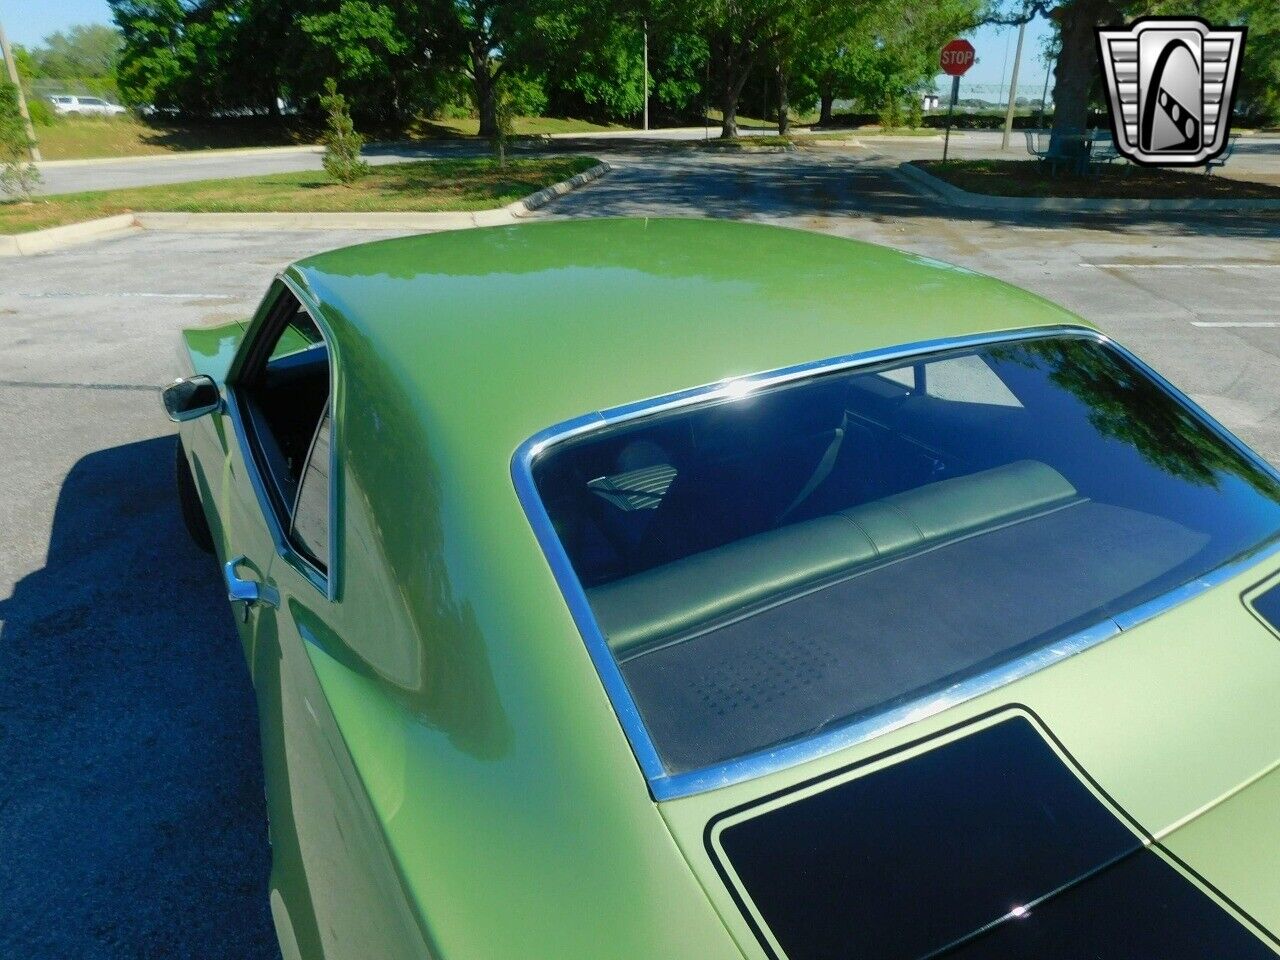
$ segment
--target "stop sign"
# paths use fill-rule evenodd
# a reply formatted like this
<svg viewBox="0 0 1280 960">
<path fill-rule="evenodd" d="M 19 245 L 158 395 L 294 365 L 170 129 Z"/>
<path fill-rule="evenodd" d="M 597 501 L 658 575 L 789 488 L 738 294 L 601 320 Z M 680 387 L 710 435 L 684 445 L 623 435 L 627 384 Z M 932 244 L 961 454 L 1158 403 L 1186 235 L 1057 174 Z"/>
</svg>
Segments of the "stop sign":
<svg viewBox="0 0 1280 960">
<path fill-rule="evenodd" d="M 940 67 L 946 74 L 957 77 L 961 76 L 974 64 L 976 50 L 971 43 L 964 39 L 953 39 L 942 48 L 940 56 Z"/>
</svg>

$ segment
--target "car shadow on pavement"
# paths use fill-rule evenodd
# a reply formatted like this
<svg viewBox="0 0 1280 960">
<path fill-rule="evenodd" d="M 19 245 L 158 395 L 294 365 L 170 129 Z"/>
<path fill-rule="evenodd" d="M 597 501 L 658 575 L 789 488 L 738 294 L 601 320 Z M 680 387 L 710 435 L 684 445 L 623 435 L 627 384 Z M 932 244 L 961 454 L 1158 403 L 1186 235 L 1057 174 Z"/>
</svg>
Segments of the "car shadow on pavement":
<svg viewBox="0 0 1280 960">
<path fill-rule="evenodd" d="M 834 226 L 849 218 L 865 218 L 886 223 L 905 220 L 943 221 L 961 230 L 1007 235 L 1011 228 L 1091 230 L 1111 234 L 1260 238 L 1280 238 L 1280 211 L 1203 213 L 1132 211 L 1123 214 L 973 209 L 950 205 L 906 181 L 896 171 L 898 160 L 883 155 L 812 149 L 786 154 L 709 156 L 686 144 L 667 149 L 659 174 L 650 164 L 619 161 L 613 173 L 582 191 L 561 198 L 544 212 L 546 217 L 603 216 L 683 216 L 765 220 L 784 219 L 829 220 Z"/>
<path fill-rule="evenodd" d="M 0 610 L 0 957 L 268 958 L 278 956 L 268 903 L 269 853 L 255 710 L 251 686 L 214 560 L 194 547 L 182 527 L 173 484 L 173 437 L 164 437 L 97 451 L 77 461 L 60 489 L 45 566 L 22 579 Z"/>
</svg>

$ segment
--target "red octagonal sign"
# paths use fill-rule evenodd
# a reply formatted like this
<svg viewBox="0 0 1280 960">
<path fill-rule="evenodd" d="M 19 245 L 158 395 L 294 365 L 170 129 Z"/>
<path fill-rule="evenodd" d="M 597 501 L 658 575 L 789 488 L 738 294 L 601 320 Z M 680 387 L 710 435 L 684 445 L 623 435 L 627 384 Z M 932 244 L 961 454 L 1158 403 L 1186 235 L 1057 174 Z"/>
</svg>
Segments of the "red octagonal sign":
<svg viewBox="0 0 1280 960">
<path fill-rule="evenodd" d="M 975 62 L 975 49 L 969 41 L 964 39 L 953 39 L 941 49 L 940 62 L 941 69 L 947 74 L 953 76 L 962 76 Z"/>
</svg>

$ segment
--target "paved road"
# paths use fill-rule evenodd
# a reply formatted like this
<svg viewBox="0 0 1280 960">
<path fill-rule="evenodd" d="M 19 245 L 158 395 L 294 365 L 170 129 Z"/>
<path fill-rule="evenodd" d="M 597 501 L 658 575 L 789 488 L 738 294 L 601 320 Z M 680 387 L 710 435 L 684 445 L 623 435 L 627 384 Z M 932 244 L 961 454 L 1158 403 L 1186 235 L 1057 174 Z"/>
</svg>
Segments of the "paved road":
<svg viewBox="0 0 1280 960">
<path fill-rule="evenodd" d="M 168 155 L 85 161 L 57 161 L 41 164 L 42 194 L 52 194 L 153 185 L 322 169 L 321 154 L 313 145 L 238 151 L 206 151 Z M 483 145 L 472 142 L 443 140 L 416 145 L 367 148 L 366 155 L 372 165 L 442 157 L 475 155 L 483 151 Z"/>
<path fill-rule="evenodd" d="M 276 953 L 266 903 L 268 858 L 251 691 L 213 561 L 191 548 L 182 534 L 170 483 L 171 426 L 163 417 L 153 387 L 171 375 L 176 331 L 185 326 L 220 321 L 249 312 L 275 270 L 293 258 L 378 234 L 313 232 L 220 234 L 143 233 L 0 265 L 0 635 L 0 956 L 270 958 Z M 997 274 L 1076 309 L 1148 358 L 1272 459 L 1280 464 L 1280 220 L 1264 218 L 1103 220 L 955 214 L 913 193 L 870 150 L 842 149 L 749 157 L 634 149 L 625 144 L 613 157 L 618 171 L 547 208 L 543 216 L 698 215 L 759 219 L 881 242 Z"/>
<path fill-rule="evenodd" d="M 39 192 L 49 195 L 64 193 L 322 169 L 320 151 L 315 145 L 241 150 L 213 150 L 140 157 L 75 161 L 53 161 L 39 164 L 43 181 Z M 673 128 L 642 133 L 627 130 L 555 136 L 518 143 L 516 149 L 527 150 L 536 145 L 539 151 L 576 150 L 597 145 L 602 149 L 641 144 L 658 145 L 702 139 L 706 135 L 703 128 Z M 490 151 L 483 141 L 458 139 L 366 146 L 363 154 L 372 165 L 436 158 L 484 155 Z M 749 136 L 770 131 L 743 131 Z"/>
<path fill-rule="evenodd" d="M 241 151 L 212 151 L 91 161 L 56 161 L 41 165 L 43 194 L 51 194 L 322 169 L 318 148 L 303 146 Z M 544 151 L 613 152 L 673 146 L 715 136 L 715 130 L 693 127 L 649 131 L 608 131 L 589 134 L 555 135 L 524 147 Z M 482 155 L 488 151 L 484 143 L 466 140 L 445 140 L 408 144 L 374 145 L 365 149 L 365 156 L 374 165 L 432 158 Z M 1233 176 L 1280 183 L 1280 137 L 1259 137 L 1242 140 L 1227 169 Z M 999 132 L 969 131 L 951 141 L 953 157 L 1026 159 L 1025 137 L 1016 132 L 1008 151 L 1001 151 Z M 937 137 L 895 138 L 857 137 L 872 150 L 883 150 L 908 159 L 940 156 L 941 142 Z M 768 130 L 743 130 L 744 135 L 768 134 Z"/>
</svg>

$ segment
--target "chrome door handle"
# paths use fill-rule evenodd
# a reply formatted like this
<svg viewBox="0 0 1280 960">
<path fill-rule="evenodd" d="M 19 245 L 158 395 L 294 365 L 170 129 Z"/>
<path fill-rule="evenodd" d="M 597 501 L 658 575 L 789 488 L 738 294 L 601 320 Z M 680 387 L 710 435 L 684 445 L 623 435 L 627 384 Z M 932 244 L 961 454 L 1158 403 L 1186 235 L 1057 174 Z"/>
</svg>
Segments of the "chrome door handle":
<svg viewBox="0 0 1280 960">
<path fill-rule="evenodd" d="M 224 566 L 224 574 L 229 600 L 233 603 L 242 603 L 241 614 L 241 621 L 247 623 L 251 606 L 259 604 L 274 608 L 279 606 L 279 596 L 277 591 L 268 585 L 257 581 L 242 579 L 236 573 L 237 567 L 246 562 L 247 557 L 241 555 L 227 562 Z"/>
</svg>

